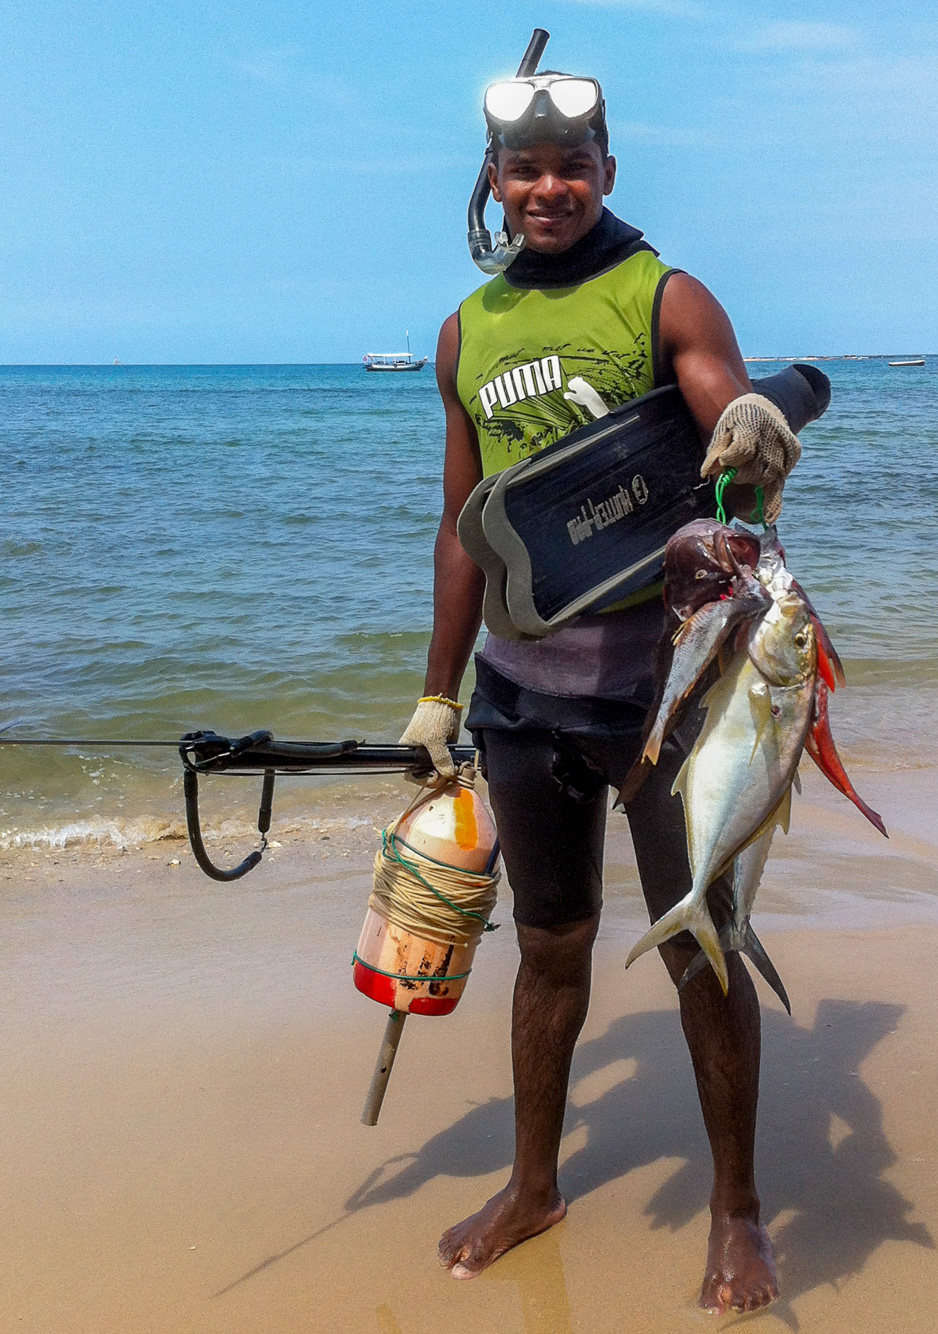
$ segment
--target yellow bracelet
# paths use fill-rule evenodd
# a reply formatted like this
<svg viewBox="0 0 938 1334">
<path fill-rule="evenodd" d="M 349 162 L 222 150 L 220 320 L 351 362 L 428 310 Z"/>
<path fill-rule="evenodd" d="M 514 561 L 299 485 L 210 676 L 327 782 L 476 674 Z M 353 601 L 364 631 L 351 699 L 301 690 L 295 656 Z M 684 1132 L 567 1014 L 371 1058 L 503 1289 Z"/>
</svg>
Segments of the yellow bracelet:
<svg viewBox="0 0 938 1334">
<path fill-rule="evenodd" d="M 442 695 L 436 695 L 423 697 L 418 700 L 419 704 L 430 702 L 440 703 L 448 706 L 459 712 L 463 711 L 465 706 Z"/>
</svg>

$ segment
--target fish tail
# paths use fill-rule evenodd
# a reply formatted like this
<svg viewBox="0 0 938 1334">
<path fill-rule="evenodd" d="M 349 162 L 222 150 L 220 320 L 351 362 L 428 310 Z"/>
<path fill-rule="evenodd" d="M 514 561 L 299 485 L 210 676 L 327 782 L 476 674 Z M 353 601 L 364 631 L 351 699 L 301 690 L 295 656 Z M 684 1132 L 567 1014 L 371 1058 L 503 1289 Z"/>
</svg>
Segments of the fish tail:
<svg viewBox="0 0 938 1334">
<path fill-rule="evenodd" d="M 747 923 L 740 949 L 752 962 L 767 983 L 779 998 L 789 1015 L 792 1013 L 789 998 L 785 987 L 776 969 L 752 927 Z"/>
<path fill-rule="evenodd" d="M 632 949 L 626 961 L 626 968 L 647 951 L 662 944 L 684 930 L 688 930 L 694 935 L 715 972 L 725 996 L 728 990 L 728 974 L 719 936 L 704 898 L 698 898 L 692 890 L 688 895 L 657 921 Z"/>
<path fill-rule="evenodd" d="M 709 960 L 703 949 L 699 949 L 691 960 L 677 985 L 677 989 L 680 993 L 691 980 L 708 966 Z M 720 947 L 725 955 L 736 950 L 737 946 L 733 939 L 733 930 L 731 925 L 726 925 L 719 934 Z"/>
<path fill-rule="evenodd" d="M 720 945 L 725 955 L 737 951 L 746 955 L 780 1000 L 790 1016 L 792 1012 L 789 998 L 785 987 L 776 969 L 752 927 L 747 923 L 741 935 L 730 926 L 724 927 L 719 936 Z M 708 965 L 709 959 L 702 948 L 693 958 L 679 981 L 677 988 L 679 992 Z"/>
</svg>

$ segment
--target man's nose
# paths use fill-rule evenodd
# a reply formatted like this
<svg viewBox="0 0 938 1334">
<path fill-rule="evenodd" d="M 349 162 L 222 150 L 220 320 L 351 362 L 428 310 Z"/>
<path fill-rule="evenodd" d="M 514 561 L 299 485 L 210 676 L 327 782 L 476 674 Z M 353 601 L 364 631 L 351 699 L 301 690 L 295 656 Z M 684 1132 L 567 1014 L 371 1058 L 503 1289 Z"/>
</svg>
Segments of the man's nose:
<svg viewBox="0 0 938 1334">
<path fill-rule="evenodd" d="M 562 197 L 567 191 L 567 184 L 563 177 L 558 176 L 551 172 L 546 172 L 536 181 L 535 193 L 538 198 L 546 200 L 556 200 Z"/>
</svg>

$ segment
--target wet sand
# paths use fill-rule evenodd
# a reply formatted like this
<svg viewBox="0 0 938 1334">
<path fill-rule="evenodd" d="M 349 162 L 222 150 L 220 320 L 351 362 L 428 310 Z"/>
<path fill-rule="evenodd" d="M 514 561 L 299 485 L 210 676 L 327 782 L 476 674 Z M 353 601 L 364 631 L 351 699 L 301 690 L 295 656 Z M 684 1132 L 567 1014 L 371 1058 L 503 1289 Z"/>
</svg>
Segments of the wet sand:
<svg viewBox="0 0 938 1334">
<path fill-rule="evenodd" d="M 205 880 L 176 840 L 130 852 L 19 854 L 0 866 L 0 1146 L 4 1203 L 0 1233 L 3 1328 L 33 1334 L 339 1332 L 417 1334 L 433 1329 L 506 1334 L 683 1330 L 708 1320 L 694 1308 L 707 1231 L 708 1154 L 672 992 L 658 959 L 642 958 L 626 976 L 621 965 L 643 922 L 623 821 L 610 827 L 607 903 L 591 1011 L 575 1062 L 561 1176 L 569 1217 L 468 1284 L 454 1282 L 434 1261 L 437 1236 L 503 1184 L 512 1149 L 507 1015 L 515 958 L 507 895 L 496 916 L 507 925 L 483 943 L 466 996 L 453 1017 L 409 1021 L 379 1127 L 366 1130 L 358 1120 L 386 1013 L 352 989 L 349 964 L 367 898 L 374 834 L 366 827 L 316 841 L 284 839 L 259 871 L 231 886 Z M 938 1024 L 938 836 L 933 827 L 938 771 L 855 774 L 894 834 L 886 844 L 845 800 L 809 775 L 788 840 L 780 840 L 757 905 L 756 924 L 793 997 L 792 1021 L 763 986 L 765 1051 L 758 1159 L 764 1211 L 779 1253 L 783 1300 L 754 1319 L 768 1332 L 929 1329 L 938 1274 Z"/>
</svg>

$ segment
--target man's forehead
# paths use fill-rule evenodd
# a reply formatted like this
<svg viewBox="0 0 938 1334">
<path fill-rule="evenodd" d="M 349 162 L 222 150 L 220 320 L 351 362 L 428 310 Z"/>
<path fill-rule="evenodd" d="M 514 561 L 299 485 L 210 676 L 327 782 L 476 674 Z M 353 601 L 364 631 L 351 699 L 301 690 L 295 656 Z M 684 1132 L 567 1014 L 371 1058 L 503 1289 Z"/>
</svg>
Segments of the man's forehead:
<svg viewBox="0 0 938 1334">
<path fill-rule="evenodd" d="M 599 146 L 593 142 L 587 142 L 571 147 L 546 142 L 521 149 L 500 148 L 499 155 L 501 163 L 519 166 L 538 166 L 548 161 L 562 164 L 580 161 L 585 158 L 596 159 L 602 156 Z"/>
</svg>

